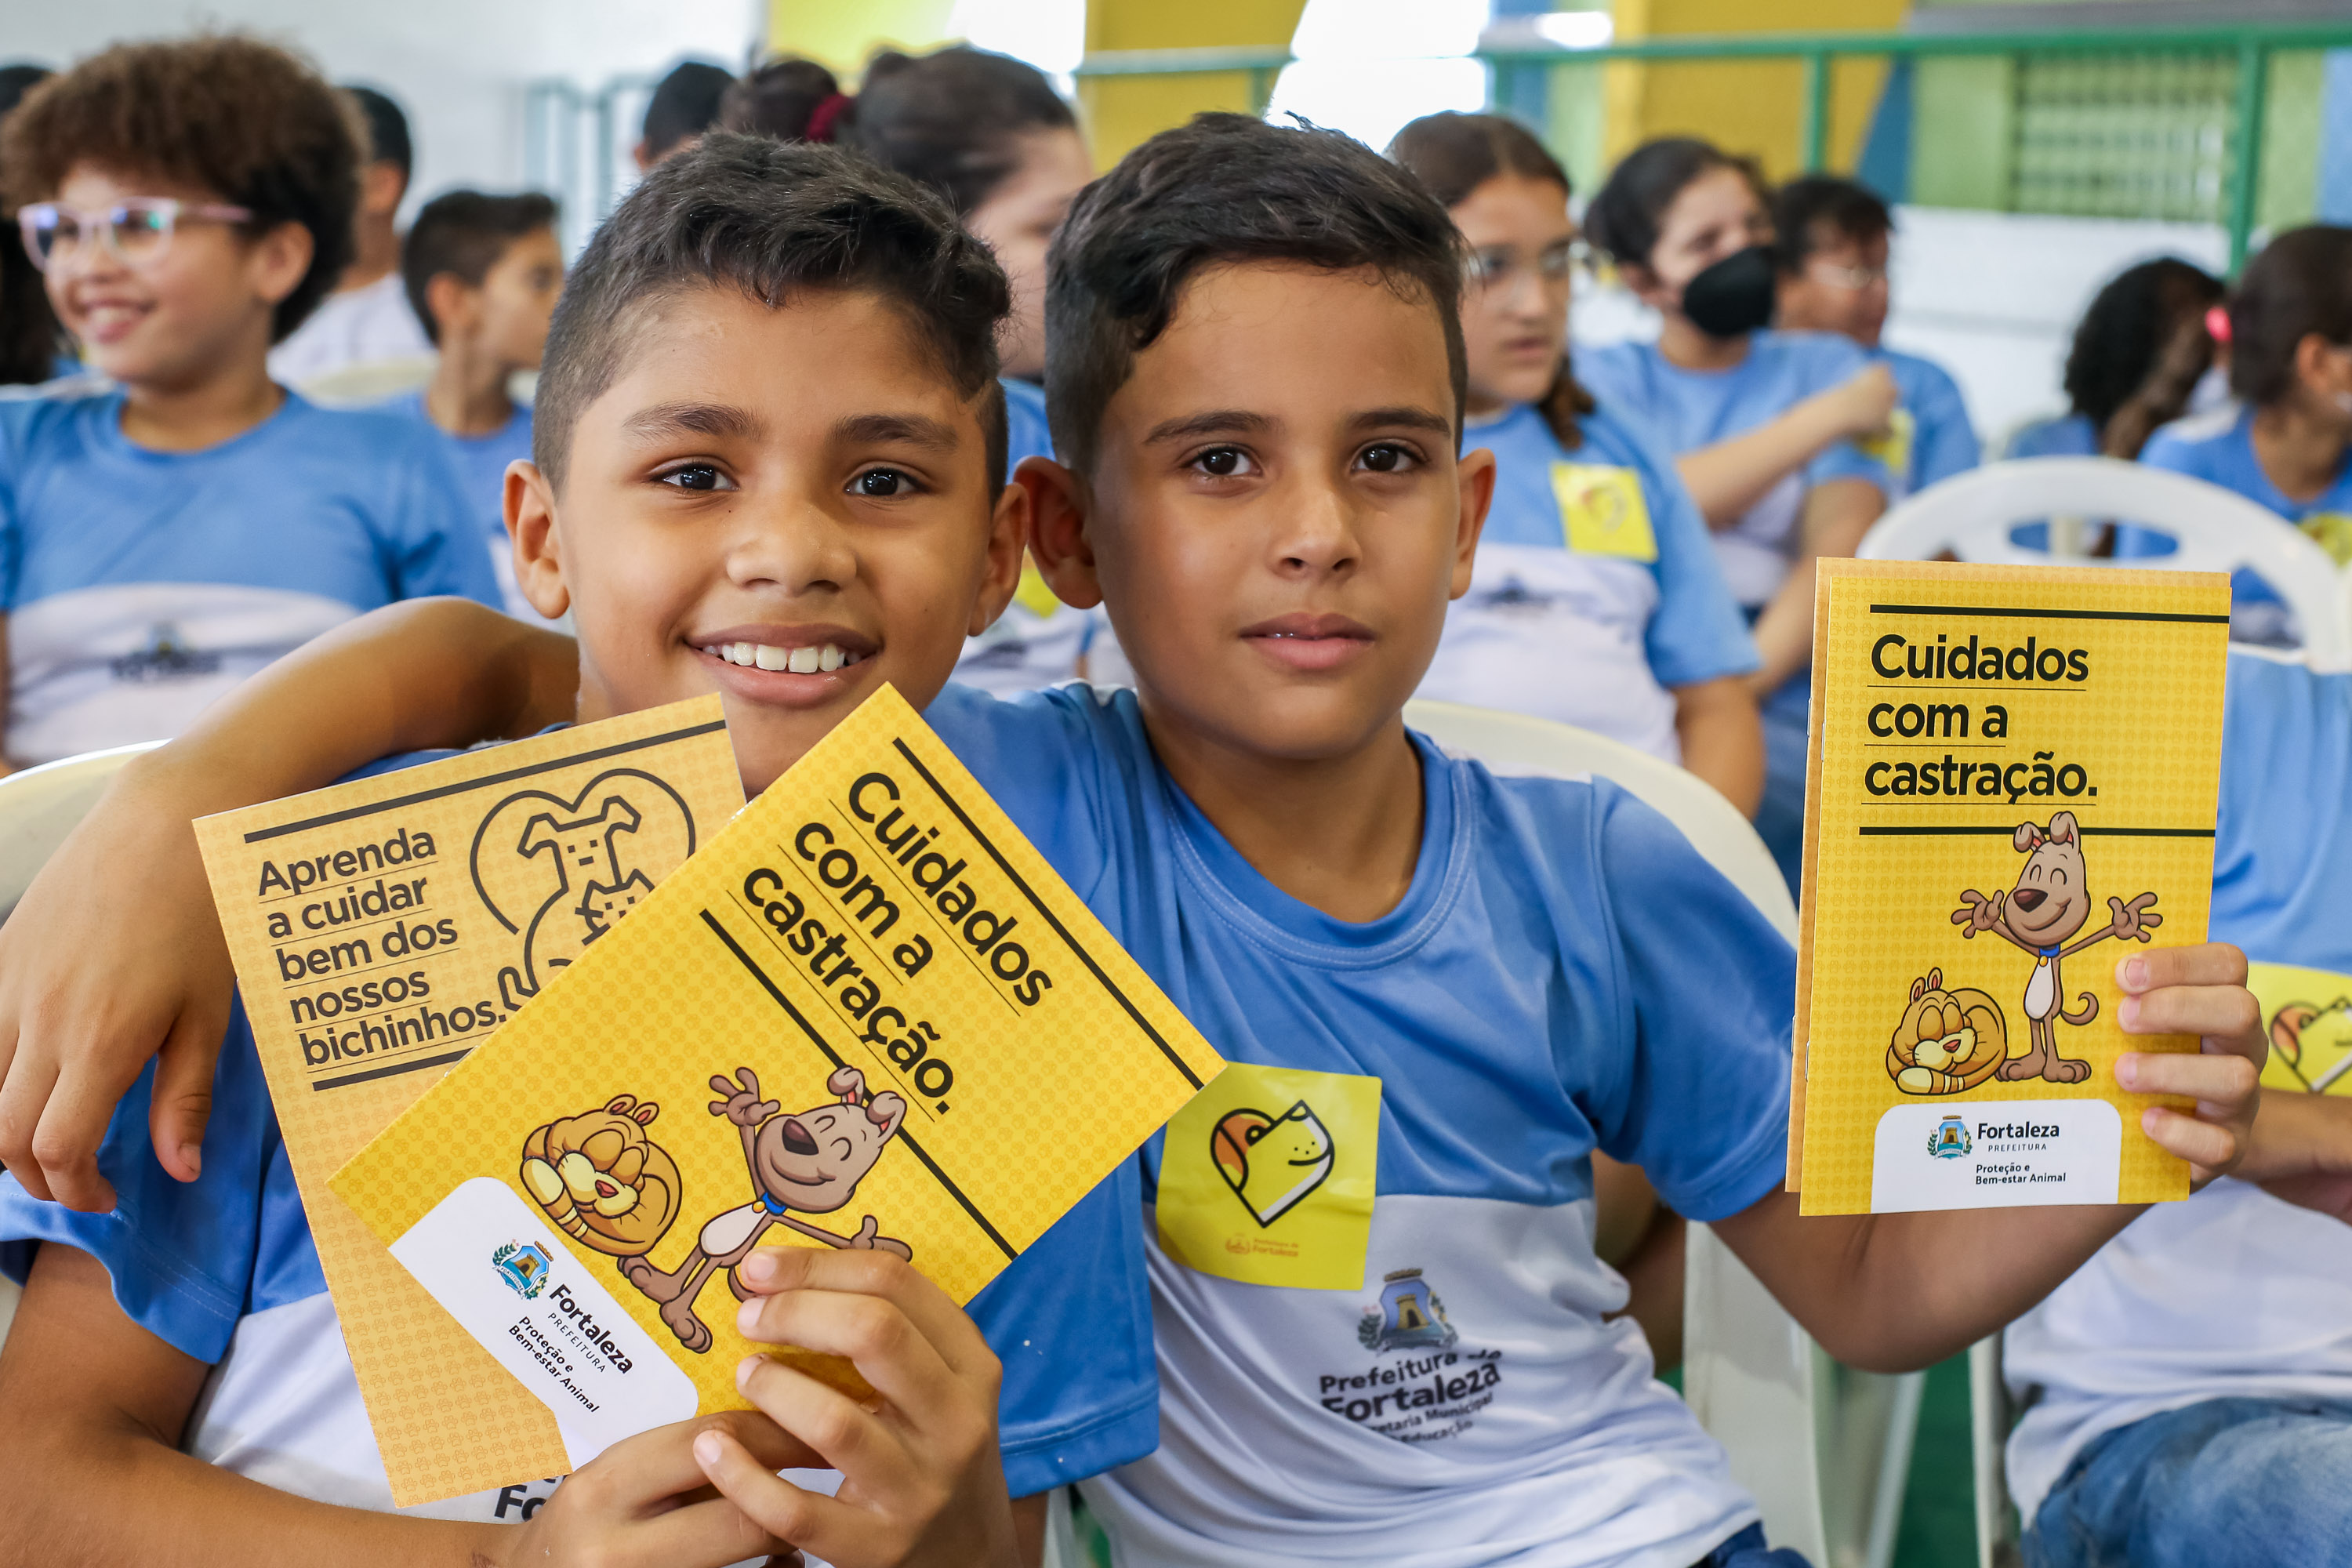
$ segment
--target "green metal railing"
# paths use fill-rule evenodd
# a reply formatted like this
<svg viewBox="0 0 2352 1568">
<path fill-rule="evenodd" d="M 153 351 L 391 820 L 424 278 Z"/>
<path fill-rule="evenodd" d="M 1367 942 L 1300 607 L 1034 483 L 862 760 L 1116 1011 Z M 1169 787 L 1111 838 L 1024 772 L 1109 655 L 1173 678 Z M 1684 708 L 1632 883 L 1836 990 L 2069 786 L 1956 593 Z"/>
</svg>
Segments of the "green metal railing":
<svg viewBox="0 0 2352 1568">
<path fill-rule="evenodd" d="M 1508 72 L 1569 64 L 1713 62 L 1792 59 L 1802 65 L 1799 140 L 1804 167 L 1821 169 L 1827 163 L 1832 62 L 1839 58 L 2028 58 L 2070 55 L 2234 54 L 2237 64 L 2225 207 L 2231 273 L 2247 258 L 2255 220 L 2271 57 L 2283 50 L 2352 47 L 2352 18 L 2344 21 L 2031 31 L 2022 30 L 1942 33 L 1793 33 L 1659 37 L 1586 48 L 1550 46 L 1489 48 L 1476 53 L 1500 81 Z M 1284 48 L 1246 47 L 1115 52 L 1088 55 L 1075 74 L 1090 79 L 1241 72 L 1250 79 L 1253 102 L 1263 112 L 1280 70 L 1295 58 Z"/>
</svg>

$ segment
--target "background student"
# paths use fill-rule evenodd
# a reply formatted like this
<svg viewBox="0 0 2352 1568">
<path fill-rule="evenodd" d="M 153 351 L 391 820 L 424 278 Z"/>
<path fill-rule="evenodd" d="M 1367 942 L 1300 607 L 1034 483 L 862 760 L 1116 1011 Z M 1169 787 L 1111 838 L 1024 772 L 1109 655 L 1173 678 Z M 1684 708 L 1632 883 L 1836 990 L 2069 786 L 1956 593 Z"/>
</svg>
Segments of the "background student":
<svg viewBox="0 0 2352 1568">
<path fill-rule="evenodd" d="M 1579 374 L 1606 406 L 1666 447 L 1710 528 L 1730 591 L 1753 619 L 1767 750 L 1767 784 L 1756 824 L 1793 889 L 1799 879 L 1815 559 L 1851 554 L 1895 488 L 1892 475 L 1854 443 L 1883 432 L 1898 401 L 1893 375 L 1851 342 L 1827 334 L 1765 331 L 1776 303 L 1771 221 L 1763 184 L 1752 166 L 1694 138 L 1653 141 L 1625 157 L 1586 210 L 1587 233 L 1615 261 L 1630 289 L 1662 319 L 1656 342 L 1615 344 L 1579 354 Z"/>
<path fill-rule="evenodd" d="M 444 440 L 478 520 L 509 614 L 540 618 L 517 587 L 502 505 L 508 465 L 531 458 L 531 410 L 513 401 L 509 386 L 517 372 L 538 370 L 564 272 L 553 201 L 541 194 L 494 195 L 457 190 L 437 197 L 422 209 L 403 243 L 402 276 L 408 301 L 437 352 L 435 372 L 427 385 L 386 405 L 423 422 Z"/>
<path fill-rule="evenodd" d="M 1789 181 L 1773 196 L 1780 275 L 1776 322 L 1782 330 L 1832 332 L 1851 339 L 1892 373 L 1901 399 L 1885 438 L 1871 449 L 1886 463 L 1906 495 L 1979 465 L 1980 446 L 1958 384 L 1939 364 L 1921 356 L 1886 348 L 1881 340 L 1890 301 L 1888 270 L 1892 215 L 1878 195 L 1851 178 L 1815 174 Z"/>
<path fill-rule="evenodd" d="M 689 144 L 717 121 L 722 98 L 736 79 L 721 67 L 688 59 L 673 68 L 656 86 L 647 103 L 639 140 L 631 153 L 640 174 L 647 173 L 659 162 Z"/>
<path fill-rule="evenodd" d="M 271 350 L 270 374 L 284 384 L 299 386 L 352 365 L 424 357 L 433 351 L 407 301 L 399 271 L 400 241 L 395 220 L 408 188 L 413 164 L 413 147 L 406 116 L 390 97 L 373 88 L 352 86 L 342 89 L 358 110 L 366 134 L 350 257 L 331 292 L 298 330 Z"/>
<path fill-rule="evenodd" d="M 0 232 L 0 385 L 32 385 L 47 381 L 70 370 L 69 349 L 47 299 L 38 269 L 23 246 L 13 236 Z M 53 73 L 46 68 L 28 64 L 0 65 L 0 124 L 26 92 Z"/>
<path fill-rule="evenodd" d="M 1388 149 L 1450 211 L 1470 250 L 1462 320 L 1468 375 L 1464 443 L 1495 452 L 1498 473 L 1469 592 L 1450 605 L 1444 637 L 1418 692 L 1423 697 L 1517 710 L 1582 726 L 1689 768 L 1752 815 L 1763 787 L 1762 738 L 1748 676 L 1759 662 L 1743 621 L 1725 585 L 1705 528 L 1666 456 L 1578 385 L 1565 348 L 1576 237 L 1566 173 L 1528 130 L 1503 116 L 1444 113 L 1412 121 Z"/>
<path fill-rule="evenodd" d="M 9 675 L 6 755 L 22 763 L 173 734 L 242 678 L 350 616 L 411 595 L 450 593 L 497 602 L 479 529 L 431 434 L 394 415 L 321 411 L 272 382 L 266 355 L 323 298 L 350 250 L 357 161 L 346 100 L 284 51 L 235 36 L 106 50 L 37 88 L 0 128 L 0 188 L 19 214 L 52 306 L 110 388 L 0 403 L 0 519 L 8 546 L 0 574 Z"/>
<path fill-rule="evenodd" d="M 2216 343 L 2206 326 L 2207 314 L 2225 298 L 2222 283 L 2200 268 L 2175 258 L 2161 258 L 2130 267 L 2102 286 L 2076 327 L 2066 361 L 2063 383 L 2071 405 L 2067 416 L 2023 426 L 2010 438 L 2003 457 L 2103 456 L 2135 459 L 2154 430 L 2189 412 L 2200 386 L 2215 363 Z"/>
</svg>

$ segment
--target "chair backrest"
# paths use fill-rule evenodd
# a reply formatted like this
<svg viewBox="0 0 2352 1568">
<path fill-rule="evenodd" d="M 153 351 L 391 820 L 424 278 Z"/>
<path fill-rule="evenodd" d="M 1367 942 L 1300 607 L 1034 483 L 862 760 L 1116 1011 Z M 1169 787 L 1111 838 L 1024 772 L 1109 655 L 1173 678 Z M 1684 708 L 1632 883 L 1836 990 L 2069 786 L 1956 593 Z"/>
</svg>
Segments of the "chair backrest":
<svg viewBox="0 0 2352 1568">
<path fill-rule="evenodd" d="M 58 760 L 0 778 L 0 917 L 12 910 L 40 868 L 92 806 L 125 763 L 162 742 L 143 742 Z"/>
<path fill-rule="evenodd" d="M 431 380 L 437 361 L 432 354 L 358 362 L 306 380 L 296 388 L 307 400 L 322 406 L 343 408 L 368 406 L 423 387 Z"/>
<path fill-rule="evenodd" d="M 1687 1226 L 1684 1381 L 1685 1397 L 1703 1426 L 1726 1447 L 1733 1476 L 1759 1500 L 1768 1534 L 1776 1545 L 1793 1548 L 1816 1563 L 1830 1564 L 1817 1443 L 1790 1440 L 1792 1434 L 1817 1434 L 1815 1392 L 1822 1360 L 1808 1335 L 1706 1226 Z M 1797 934 L 1796 910 L 1778 869 L 1752 827 L 1720 794 L 1688 773 L 1622 743 L 1555 721 L 1448 703 L 1417 700 L 1407 704 L 1405 720 L 1451 753 L 1470 756 L 1504 774 L 1608 778 L 1659 811 L 1788 938 Z"/>
<path fill-rule="evenodd" d="M 2292 525 L 2259 504 L 2201 479 L 2112 458 L 2053 457 L 1994 463 L 1933 486 L 1895 506 L 1871 529 L 1855 552 L 1863 559 L 1926 561 L 1948 554 L 1963 562 L 2036 565 L 2115 564 L 2163 569 L 2229 572 L 2248 568 L 2269 584 L 2294 614 L 2305 649 L 2316 658 L 2339 659 L 2352 646 L 2352 630 L 2335 564 L 2323 549 Z M 2011 534 L 2016 524 L 2046 519 L 2095 519 L 2121 521 L 2171 537 L 2178 546 L 2172 554 L 2104 563 L 2016 543 Z M 2052 538 L 2063 542 L 2071 530 L 2053 529 Z"/>
</svg>

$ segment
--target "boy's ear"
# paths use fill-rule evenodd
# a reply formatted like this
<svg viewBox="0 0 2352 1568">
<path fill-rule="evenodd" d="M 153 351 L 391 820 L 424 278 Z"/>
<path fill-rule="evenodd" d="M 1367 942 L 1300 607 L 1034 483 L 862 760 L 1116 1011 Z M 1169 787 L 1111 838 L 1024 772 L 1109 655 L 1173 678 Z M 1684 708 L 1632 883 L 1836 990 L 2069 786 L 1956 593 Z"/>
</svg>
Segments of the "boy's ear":
<svg viewBox="0 0 2352 1568">
<path fill-rule="evenodd" d="M 255 294 L 273 307 L 289 296 L 307 276 L 316 248 L 311 232 L 301 224 L 289 221 L 266 231 L 250 247 L 247 266 Z"/>
<path fill-rule="evenodd" d="M 436 274 L 427 280 L 426 304 L 444 342 L 455 331 L 462 331 L 467 324 L 476 291 L 457 273 L 444 272 Z"/>
<path fill-rule="evenodd" d="M 1020 485 L 1009 482 L 1001 491 L 992 515 L 983 576 L 965 635 L 975 636 L 987 629 L 1005 609 L 1018 585 L 1029 531 L 1030 499 Z"/>
<path fill-rule="evenodd" d="M 1084 484 L 1072 471 L 1053 459 L 1034 456 L 1022 461 L 1013 479 L 1028 496 L 1030 553 L 1048 585 L 1064 604 L 1087 610 L 1101 603 L 1102 596 L 1087 530 L 1089 505 Z"/>
<path fill-rule="evenodd" d="M 1457 463 L 1459 507 L 1455 549 L 1448 599 L 1457 599 L 1465 595 L 1471 584 L 1476 548 L 1492 500 L 1496 476 L 1496 461 L 1491 451 L 1481 447 L 1464 456 Z"/>
<path fill-rule="evenodd" d="M 559 541 L 554 527 L 554 500 L 551 485 L 533 462 L 519 459 L 509 464 L 504 480 L 503 507 L 519 589 L 538 612 L 551 620 L 562 616 L 570 606 L 569 592 L 561 563 Z"/>
</svg>

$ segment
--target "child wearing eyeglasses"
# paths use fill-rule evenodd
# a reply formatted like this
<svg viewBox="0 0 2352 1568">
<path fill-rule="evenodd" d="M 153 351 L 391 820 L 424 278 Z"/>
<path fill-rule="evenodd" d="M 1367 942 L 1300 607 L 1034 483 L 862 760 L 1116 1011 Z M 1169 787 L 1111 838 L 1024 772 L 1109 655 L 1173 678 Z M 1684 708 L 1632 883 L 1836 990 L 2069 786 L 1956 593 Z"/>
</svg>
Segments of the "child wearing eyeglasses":
<svg viewBox="0 0 2352 1568">
<path fill-rule="evenodd" d="M 1579 725 L 1687 767 L 1751 815 L 1763 790 L 1763 739 L 1748 677 L 1759 659 L 1715 557 L 1706 525 L 1664 450 L 1578 384 L 1568 357 L 1567 331 L 1576 237 L 1566 172 L 1529 131 L 1503 116 L 1444 112 L 1405 125 L 1388 152 L 1446 207 L 1463 234 L 1471 260 L 1461 315 L 1467 375 L 1465 446 L 1495 452 L 1496 487 L 1468 593 L 1454 601 L 1420 696 L 1514 710 Z"/>
<path fill-rule="evenodd" d="M 1781 185 L 1773 202 L 1779 264 L 1777 323 L 1782 330 L 1822 331 L 1848 337 L 1892 374 L 1900 399 L 1885 437 L 1876 447 L 1903 493 L 1910 493 L 1978 466 L 1981 448 L 1958 386 L 1948 372 L 1929 359 L 1885 347 L 1881 339 L 1889 307 L 1888 268 L 1893 216 L 1879 196 L 1853 180 L 1830 175 L 1805 175 Z"/>
<path fill-rule="evenodd" d="M 0 131 L 0 204 L 17 208 L 21 240 L 85 363 L 112 384 L 0 404 L 0 623 L 8 683 L 4 753 L 14 765 L 172 735 L 245 676 L 351 616 L 410 596 L 457 593 L 495 605 L 498 589 L 460 488 L 428 431 L 394 415 L 320 410 L 271 381 L 267 354 L 319 304 L 350 259 L 360 140 L 348 102 L 294 56 L 247 37 L 215 37 L 111 47 L 34 89 Z"/>
</svg>

